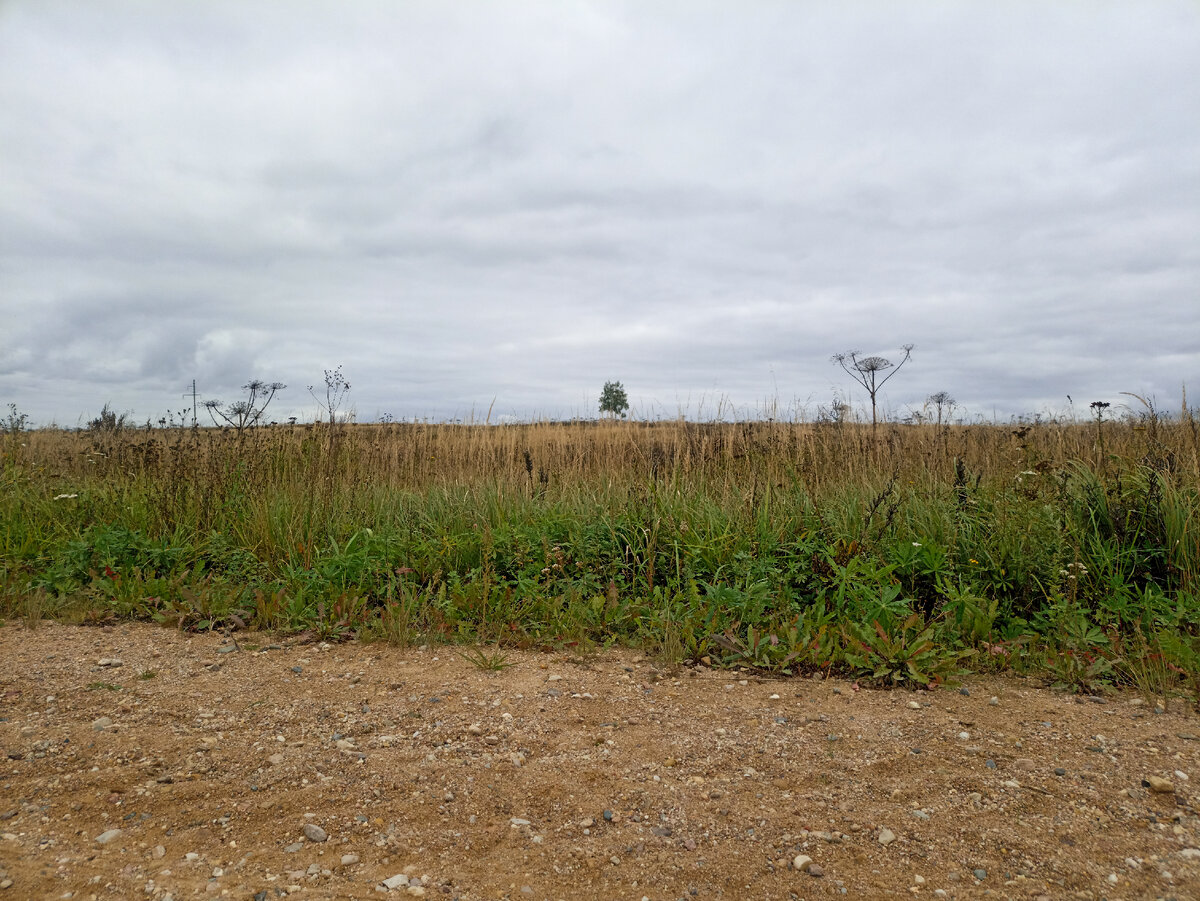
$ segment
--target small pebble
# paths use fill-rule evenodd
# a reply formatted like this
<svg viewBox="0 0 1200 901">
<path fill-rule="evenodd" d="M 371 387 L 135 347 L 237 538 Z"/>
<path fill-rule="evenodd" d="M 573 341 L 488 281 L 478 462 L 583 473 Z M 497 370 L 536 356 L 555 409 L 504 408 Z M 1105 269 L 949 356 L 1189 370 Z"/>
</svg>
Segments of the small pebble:
<svg viewBox="0 0 1200 901">
<path fill-rule="evenodd" d="M 360 859 L 358 854 L 351 853 L 343 855 L 340 859 L 341 866 L 350 866 L 358 863 Z"/>
<path fill-rule="evenodd" d="M 113 840 L 122 834 L 122 830 L 118 828 L 107 830 L 96 836 L 95 841 L 100 844 L 105 844 Z"/>
<path fill-rule="evenodd" d="M 1066 769 L 1061 767 L 1057 767 L 1054 771 L 1055 775 L 1060 776 L 1066 776 Z"/>
<path fill-rule="evenodd" d="M 887 827 L 883 827 L 878 831 L 877 839 L 880 844 L 886 846 L 895 841 L 897 836 Z"/>
<path fill-rule="evenodd" d="M 989 706 L 999 706 L 999 699 L 995 696 L 990 697 L 988 702 Z"/>
<path fill-rule="evenodd" d="M 972 871 L 975 878 L 981 881 L 987 878 L 987 870 L 983 868 L 977 868 Z"/>
<path fill-rule="evenodd" d="M 963 687 L 959 689 L 959 694 L 963 696 L 970 696 L 970 692 L 967 687 Z"/>
<path fill-rule="evenodd" d="M 796 855 L 792 862 L 793 868 L 799 872 L 807 872 L 809 868 L 813 863 L 812 858 L 806 855 Z"/>
<path fill-rule="evenodd" d="M 321 827 L 311 823 L 305 823 L 302 829 L 304 836 L 310 841 L 316 843 L 326 842 L 328 835 L 325 830 Z"/>
<path fill-rule="evenodd" d="M 95 720 L 92 724 L 92 729 L 95 731 L 105 731 L 113 726 L 113 720 L 106 715 Z"/>
</svg>

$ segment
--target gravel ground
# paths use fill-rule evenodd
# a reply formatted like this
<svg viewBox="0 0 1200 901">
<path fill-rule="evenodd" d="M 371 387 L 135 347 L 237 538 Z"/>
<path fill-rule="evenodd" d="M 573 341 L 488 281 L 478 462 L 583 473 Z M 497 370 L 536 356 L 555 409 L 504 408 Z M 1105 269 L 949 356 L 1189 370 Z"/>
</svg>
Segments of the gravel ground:
<svg viewBox="0 0 1200 901">
<path fill-rule="evenodd" d="M 890 898 L 1200 899 L 1200 718 L 1179 700 L 1164 712 L 1130 693 L 1095 701 L 1057 694 L 1023 679 L 980 679 L 935 692 L 861 690 L 844 680 L 774 679 L 703 668 L 665 669 L 633 652 L 607 651 L 585 656 L 510 652 L 501 672 L 482 669 L 449 648 L 401 649 L 380 645 L 297 644 L 267 635 L 191 635 L 147 625 L 85 628 L 44 623 L 34 632 L 12 624 L 0 628 L 0 897 L 105 899 L 441 897 L 467 899 Z"/>
</svg>

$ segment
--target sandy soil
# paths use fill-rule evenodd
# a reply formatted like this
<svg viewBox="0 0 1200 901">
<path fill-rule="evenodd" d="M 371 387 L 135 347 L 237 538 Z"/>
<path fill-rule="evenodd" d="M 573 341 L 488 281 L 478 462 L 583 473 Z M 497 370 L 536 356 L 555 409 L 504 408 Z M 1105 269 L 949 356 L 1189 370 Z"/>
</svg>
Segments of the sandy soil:
<svg viewBox="0 0 1200 901">
<path fill-rule="evenodd" d="M 965 687 L 929 692 L 859 690 L 844 680 L 764 680 L 749 674 L 703 669 L 665 670 L 634 652 L 561 655 L 510 652 L 504 671 L 483 670 L 449 648 L 399 649 L 381 645 L 296 644 L 263 635 L 239 635 L 237 651 L 220 635 L 194 636 L 146 625 L 82 628 L 45 623 L 32 632 L 12 623 L 0 629 L 0 898 L 380 898 L 386 895 L 472 899 L 881 898 L 1200 898 L 1200 719 L 1180 701 L 1161 713 L 1132 695 L 1080 701 L 1017 679 L 971 680 Z"/>
</svg>

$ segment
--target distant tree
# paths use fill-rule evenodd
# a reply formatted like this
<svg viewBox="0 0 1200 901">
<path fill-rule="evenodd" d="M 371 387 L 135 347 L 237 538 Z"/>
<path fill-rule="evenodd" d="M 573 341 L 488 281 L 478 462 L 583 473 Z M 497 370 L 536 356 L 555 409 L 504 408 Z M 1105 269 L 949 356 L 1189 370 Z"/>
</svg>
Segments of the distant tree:
<svg viewBox="0 0 1200 901">
<path fill-rule="evenodd" d="M 950 413 L 956 405 L 956 400 L 947 391 L 940 391 L 928 396 L 926 400 L 926 404 L 933 405 L 936 409 L 936 425 L 941 426 L 943 419 L 943 412 L 948 417 Z"/>
<path fill-rule="evenodd" d="M 829 406 L 819 405 L 817 412 L 817 422 L 826 423 L 837 425 L 842 425 L 850 421 L 852 410 L 849 404 L 835 391 L 833 398 Z"/>
<path fill-rule="evenodd" d="M 99 415 L 88 422 L 87 429 L 92 432 L 105 432 L 114 433 L 122 431 L 129 423 L 129 413 L 118 414 L 105 402 Z"/>
<path fill-rule="evenodd" d="M 624 417 L 629 407 L 627 394 L 620 381 L 610 381 L 605 383 L 600 397 L 599 406 L 600 412 L 614 417 L 619 416 Z"/>
<path fill-rule="evenodd" d="M 903 358 L 895 364 L 885 358 L 874 356 L 859 358 L 860 351 L 850 351 L 833 355 L 830 360 L 837 363 L 868 392 L 872 407 L 872 428 L 874 433 L 877 428 L 877 395 L 887 381 L 894 376 L 909 359 L 914 345 L 910 343 L 903 346 Z M 886 376 L 880 377 L 880 374 L 892 370 Z"/>
<path fill-rule="evenodd" d="M 234 428 L 239 437 L 248 428 L 258 425 L 274 395 L 278 391 L 287 387 L 281 382 L 266 383 L 260 380 L 253 380 L 241 388 L 248 393 L 247 399 L 237 401 L 226 406 L 219 400 L 214 399 L 206 400 L 203 405 L 208 411 L 215 425 L 220 426 L 224 424 Z"/>
</svg>

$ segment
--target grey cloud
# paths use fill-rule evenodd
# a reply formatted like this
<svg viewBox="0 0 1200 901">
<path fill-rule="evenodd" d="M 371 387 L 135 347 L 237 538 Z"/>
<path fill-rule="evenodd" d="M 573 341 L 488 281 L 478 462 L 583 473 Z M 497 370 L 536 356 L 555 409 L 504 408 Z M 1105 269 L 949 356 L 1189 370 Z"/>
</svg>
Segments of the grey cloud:
<svg viewBox="0 0 1200 901">
<path fill-rule="evenodd" d="M 947 388 L 971 411 L 1005 416 L 1063 404 L 1065 398 L 1140 389 L 1175 398 L 1200 363 L 1190 335 L 1200 333 L 1200 122 L 1200 12 L 1184 1 L 1115 5 L 842 4 L 601 3 L 476 5 L 414 4 L 60 3 L 19 0 L 0 7 L 0 167 L 15 176 L 0 184 L 0 303 L 10 346 L 0 350 L 0 392 L 39 418 L 69 422 L 104 398 L 156 417 L 195 376 L 204 395 L 231 398 L 250 377 L 287 381 L 276 415 L 313 415 L 305 386 L 344 361 L 360 414 L 459 416 L 496 400 L 507 416 L 590 414 L 603 379 L 624 379 L 636 406 L 668 415 L 719 396 L 748 411 L 770 396 L 817 404 L 850 387 L 827 359 L 850 346 L 891 355 L 906 340 L 918 344 L 912 364 L 888 388 L 896 410 Z"/>
</svg>

